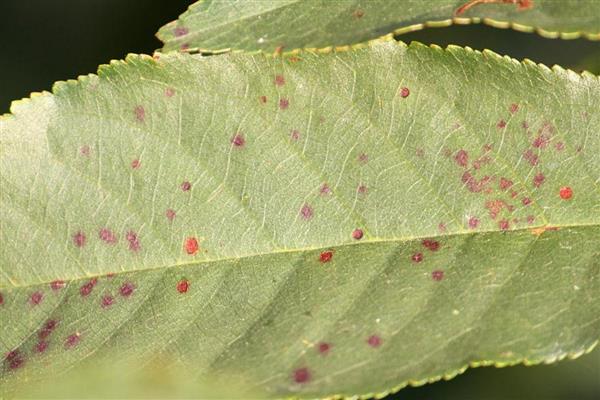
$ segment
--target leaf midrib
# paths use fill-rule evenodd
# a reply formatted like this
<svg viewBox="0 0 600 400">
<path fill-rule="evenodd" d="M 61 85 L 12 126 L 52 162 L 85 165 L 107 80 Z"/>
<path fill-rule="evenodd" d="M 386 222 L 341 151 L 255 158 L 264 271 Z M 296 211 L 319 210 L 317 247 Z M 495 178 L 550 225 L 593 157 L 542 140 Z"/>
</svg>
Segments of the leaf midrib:
<svg viewBox="0 0 600 400">
<path fill-rule="evenodd" d="M 501 234 L 508 235 L 517 233 L 530 232 L 531 235 L 538 236 L 544 235 L 548 231 L 559 231 L 563 229 L 580 228 L 600 228 L 600 221 L 588 223 L 563 224 L 533 225 L 522 228 L 517 228 L 506 231 L 499 230 L 459 231 L 443 235 L 422 235 L 401 237 L 381 238 L 374 238 L 357 242 L 348 242 L 336 244 L 325 245 L 317 247 L 309 247 L 285 249 L 275 249 L 269 252 L 247 254 L 237 257 L 234 256 L 178 263 L 162 266 L 144 268 L 95 274 L 72 278 L 62 278 L 58 277 L 55 279 L 62 279 L 68 282 L 74 282 L 107 276 L 108 275 L 117 276 L 142 272 L 146 271 L 165 270 L 173 268 L 197 265 L 234 261 L 241 261 L 250 258 L 268 256 L 279 254 L 290 254 L 306 252 L 315 252 L 321 250 L 338 249 L 350 246 L 370 245 L 377 244 L 394 243 L 403 244 L 407 242 L 429 239 L 435 239 L 439 240 L 459 236 L 470 235 Z M 50 284 L 53 281 L 45 281 L 30 284 L 20 285 L 14 285 L 11 287 L 0 287 L 0 289 L 18 289 Z"/>
</svg>

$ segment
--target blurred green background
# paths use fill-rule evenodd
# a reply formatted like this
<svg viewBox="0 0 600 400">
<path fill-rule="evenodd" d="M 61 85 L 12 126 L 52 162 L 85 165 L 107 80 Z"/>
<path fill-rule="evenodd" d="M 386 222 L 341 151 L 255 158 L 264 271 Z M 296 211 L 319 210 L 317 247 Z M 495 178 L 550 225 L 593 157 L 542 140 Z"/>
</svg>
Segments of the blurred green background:
<svg viewBox="0 0 600 400">
<path fill-rule="evenodd" d="M 0 38 L 0 115 L 8 111 L 12 100 L 28 97 L 31 92 L 50 90 L 54 81 L 72 79 L 82 74 L 95 73 L 98 65 L 122 58 L 128 53 L 151 53 L 161 45 L 154 35 L 160 26 L 176 18 L 194 0 L 0 0 Z M 600 398 L 600 349 L 595 351 L 574 361 L 568 360 L 556 364 L 534 367 L 521 366 L 498 369 L 489 367 L 472 369 L 450 381 L 442 381 L 416 388 L 406 388 L 388 399 L 570 399 L 583 400 Z M 427 44 L 468 46 L 474 49 L 488 49 L 520 60 L 526 58 L 551 66 L 555 64 L 578 71 L 586 70 L 600 75 L 600 43 L 580 39 L 568 41 L 545 39 L 536 35 L 492 28 L 481 25 L 468 25 L 424 30 L 400 36 L 406 43 L 415 40 Z"/>
</svg>

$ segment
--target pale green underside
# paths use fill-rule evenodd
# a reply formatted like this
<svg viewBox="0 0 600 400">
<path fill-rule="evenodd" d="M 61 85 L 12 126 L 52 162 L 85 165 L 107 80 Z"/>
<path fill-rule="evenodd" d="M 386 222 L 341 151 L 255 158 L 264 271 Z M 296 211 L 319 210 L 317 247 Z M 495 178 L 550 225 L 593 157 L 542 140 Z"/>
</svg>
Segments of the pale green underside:
<svg viewBox="0 0 600 400">
<path fill-rule="evenodd" d="M 249 0 L 202 0 L 195 3 L 176 20 L 162 27 L 157 35 L 164 43 L 163 52 L 182 48 L 197 49 L 204 51 L 239 50 L 262 50 L 271 52 L 281 47 L 286 51 L 298 48 L 352 45 L 379 37 L 393 32 L 398 34 L 415 30 L 428 26 L 446 26 L 453 22 L 458 23 L 483 22 L 501 28 L 511 27 L 515 29 L 528 32 L 535 31 L 544 36 L 549 37 L 600 39 L 600 0 L 532 0 L 533 7 L 522 11 L 514 4 L 478 4 L 454 19 L 454 12 L 468 0 Z"/>
<path fill-rule="evenodd" d="M 447 50 L 389 42 L 350 52 L 325 54 L 299 53 L 299 59 L 236 54 L 205 58 L 183 54 L 160 55 L 159 61 L 139 55 L 101 67 L 98 74 L 55 85 L 53 96 L 47 93 L 13 104 L 12 113 L 0 119 L 0 293 L 0 355 L 18 347 L 26 363 L 14 371 L 4 361 L 0 379 L 2 392 L 86 364 L 119 363 L 124 360 L 186 368 L 199 383 L 237 382 L 255 395 L 313 397 L 381 393 L 401 385 L 454 374 L 468 363 L 548 362 L 580 354 L 593 346 L 600 335 L 600 114 L 600 79 L 454 47 Z M 459 148 L 470 152 L 469 162 L 483 155 L 487 143 L 491 161 L 472 174 L 494 176 L 490 193 L 469 192 L 460 178 L 465 170 L 452 159 Z M 541 162 L 533 168 L 522 156 L 543 124 L 555 126 L 547 148 L 533 148 Z M 60 321 L 43 356 L 33 352 L 38 330 L 49 317 Z M 484 204 L 498 198 L 515 207 L 492 219 Z M 199 237 L 201 251 L 192 257 L 184 252 L 184 240 L 191 236 Z M 119 236 L 113 246 L 100 241 L 97 231 L 107 226 Z M 294 369 L 308 367 L 313 379 L 301 385 L 293 381 Z M 138 233 L 141 249 L 132 253 L 124 237 L 130 229 Z M 100 279 L 89 297 L 81 298 L 79 288 L 95 275 Z M 516 199 L 498 188 L 500 176 L 513 180 Z M 81 333 L 79 346 L 65 350 L 64 341 L 73 332 Z M 435 253 L 421 246 L 421 238 L 435 238 L 441 245 Z M 126 281 L 137 287 L 129 299 L 120 296 L 118 289 Z M 77 249 L 72 238 L 78 230 L 87 233 L 86 246 Z M 47 283 L 58 278 L 67 281 L 67 288 L 54 292 Z M 192 284 L 186 294 L 179 294 L 174 287 L 184 277 Z M 568 185 L 574 190 L 571 200 L 561 200 L 558 189 Z M 99 305 L 106 293 L 115 296 L 115 304 L 106 310 Z M 312 219 L 304 220 L 299 212 L 305 203 L 315 210 Z M 315 348 L 320 340 L 333 343 L 326 357 Z M 30 295 L 37 290 L 45 295 L 40 305 L 29 305 Z M 383 339 L 380 348 L 371 348 L 365 341 L 373 334 Z M 332 262 L 319 263 L 319 253 L 333 248 Z M 237 132 L 246 139 L 243 147 L 232 146 L 231 139 Z M 531 184 L 536 173 L 546 174 L 540 188 Z M 360 242 L 350 236 L 356 227 L 365 230 Z M 467 226 L 471 215 L 482 221 L 475 230 Z M 505 218 L 511 223 L 508 231 L 500 231 L 498 223 Z M 170 223 L 164 212 L 171 207 L 178 215 Z M 144 106 L 144 121 L 137 120 L 134 109 Z M 445 272 L 441 282 L 430 277 L 436 269 Z M 188 193 L 179 188 L 186 179 L 193 185 Z M 399 96 L 401 86 L 411 88 L 408 98 Z M 410 261 L 415 252 L 423 253 L 422 263 Z M 290 100 L 287 110 L 276 106 L 284 98 Z M 130 167 L 133 158 L 142 161 L 138 170 Z M 520 203 L 525 195 L 534 201 L 527 207 Z M 276 74 L 284 77 L 285 85 L 275 85 Z M 324 181 L 332 193 L 319 194 Z M 561 228 L 542 232 L 541 225 Z M 81 154 L 81 146 L 89 146 L 89 155 Z"/>
</svg>

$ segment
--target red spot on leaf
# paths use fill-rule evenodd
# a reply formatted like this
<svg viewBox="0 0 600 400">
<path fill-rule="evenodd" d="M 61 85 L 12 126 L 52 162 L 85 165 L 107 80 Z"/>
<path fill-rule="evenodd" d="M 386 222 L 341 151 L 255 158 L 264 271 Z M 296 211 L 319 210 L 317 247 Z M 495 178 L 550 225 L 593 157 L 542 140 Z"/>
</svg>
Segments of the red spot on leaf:
<svg viewBox="0 0 600 400">
<path fill-rule="evenodd" d="M 93 278 L 86 283 L 81 286 L 79 292 L 80 290 L 80 295 L 84 297 L 88 296 L 90 294 L 97 283 L 97 278 Z"/>
<path fill-rule="evenodd" d="M 174 96 L 175 92 L 175 89 L 171 88 L 167 88 L 165 91 L 165 95 L 166 97 L 170 97 Z"/>
<path fill-rule="evenodd" d="M 83 232 L 79 231 L 73 235 L 73 241 L 75 245 L 75 246 L 80 248 L 86 245 L 86 236 Z"/>
<path fill-rule="evenodd" d="M 294 129 L 292 131 L 290 136 L 292 140 L 296 141 L 300 138 L 300 134 L 299 131 Z"/>
<path fill-rule="evenodd" d="M 101 300 L 101 307 L 103 308 L 107 308 L 111 307 L 114 303 L 114 299 L 113 296 L 109 295 L 104 295 Z"/>
<path fill-rule="evenodd" d="M 32 306 L 36 306 L 40 304 L 43 300 L 43 293 L 39 291 L 35 291 L 37 292 L 32 293 L 30 297 L 29 302 Z"/>
<path fill-rule="evenodd" d="M 508 230 L 509 228 L 509 221 L 507 219 L 503 219 L 498 222 L 498 225 L 501 230 Z"/>
<path fill-rule="evenodd" d="M 66 285 L 66 283 L 64 281 L 60 280 L 55 280 L 50 283 L 50 286 L 52 290 L 57 291 L 63 289 Z"/>
<path fill-rule="evenodd" d="M 189 181 L 185 181 L 181 183 L 180 187 L 182 191 L 186 192 L 190 190 L 191 188 L 191 183 Z"/>
<path fill-rule="evenodd" d="M 283 86 L 285 84 L 285 80 L 283 76 L 281 75 L 276 75 L 275 78 L 274 83 L 278 86 Z"/>
<path fill-rule="evenodd" d="M 505 128 L 506 126 L 506 122 L 504 120 L 500 120 L 497 124 L 497 127 L 501 129 Z"/>
<path fill-rule="evenodd" d="M 128 297 L 132 295 L 135 289 L 135 285 L 133 283 L 129 282 L 124 282 L 126 283 L 123 283 L 119 290 L 120 294 L 124 297 Z"/>
<path fill-rule="evenodd" d="M 329 250 L 321 253 L 319 259 L 321 263 L 326 263 L 332 260 L 333 256 L 333 251 Z"/>
<path fill-rule="evenodd" d="M 86 157 L 90 155 L 90 147 L 87 145 L 82 145 L 79 150 L 81 155 L 86 156 Z"/>
<path fill-rule="evenodd" d="M 441 281 L 444 277 L 444 272 L 440 270 L 436 270 L 431 273 L 431 276 L 434 281 Z"/>
<path fill-rule="evenodd" d="M 509 208 L 507 204 L 503 200 L 495 199 L 494 200 L 490 200 L 486 201 L 485 206 L 489 211 L 490 218 L 495 219 L 499 214 L 504 207 Z"/>
<path fill-rule="evenodd" d="M 324 342 L 320 342 L 318 345 L 318 352 L 322 355 L 327 355 L 331 349 L 332 345 L 330 343 Z"/>
<path fill-rule="evenodd" d="M 187 254 L 192 255 L 196 254 L 198 252 L 199 246 L 197 239 L 194 237 L 189 237 L 186 239 L 185 246 L 185 250 Z"/>
<path fill-rule="evenodd" d="M 536 187 L 540 187 L 543 183 L 545 181 L 545 177 L 542 173 L 538 173 L 533 179 L 533 185 Z"/>
<path fill-rule="evenodd" d="M 402 87 L 400 91 L 400 95 L 402 98 L 406 98 L 410 95 L 410 91 L 409 88 L 405 87 Z"/>
<path fill-rule="evenodd" d="M 322 195 L 327 195 L 331 193 L 331 189 L 328 185 L 327 183 L 323 183 L 319 190 Z"/>
<path fill-rule="evenodd" d="M 173 221 L 176 215 L 176 212 L 172 209 L 167 209 L 165 213 L 166 216 L 169 221 Z"/>
<path fill-rule="evenodd" d="M 423 254 L 421 253 L 415 253 L 411 258 L 413 262 L 418 263 L 420 263 L 423 259 Z"/>
<path fill-rule="evenodd" d="M 311 378 L 311 374 L 308 368 L 297 368 L 293 373 L 293 380 L 297 383 L 307 383 Z"/>
<path fill-rule="evenodd" d="M 185 27 L 176 27 L 174 30 L 174 34 L 176 37 L 180 37 L 188 34 L 189 32 L 189 30 Z"/>
<path fill-rule="evenodd" d="M 455 162 L 460 166 L 463 167 L 467 167 L 468 163 L 468 154 L 465 150 L 461 149 L 456 154 L 454 158 Z"/>
<path fill-rule="evenodd" d="M 559 194 L 562 199 L 565 200 L 571 199 L 573 194 L 573 190 L 569 187 L 561 187 L 559 191 Z"/>
<path fill-rule="evenodd" d="M 190 284 L 188 280 L 186 279 L 182 279 L 177 283 L 176 288 L 179 293 L 185 293 L 188 291 Z"/>
<path fill-rule="evenodd" d="M 558 151 L 560 151 L 564 150 L 565 146 L 563 142 L 559 142 L 555 143 L 555 149 Z"/>
<path fill-rule="evenodd" d="M 301 215 L 303 219 L 308 220 L 312 218 L 314 214 L 312 207 L 307 204 L 304 204 L 301 209 L 300 211 L 300 215 Z"/>
<path fill-rule="evenodd" d="M 102 228 L 99 232 L 99 238 L 103 241 L 109 244 L 114 244 L 118 241 L 116 236 L 110 229 L 106 228 Z"/>
<path fill-rule="evenodd" d="M 129 248 L 130 250 L 135 252 L 139 251 L 140 247 L 141 247 L 136 233 L 132 231 L 129 231 L 126 236 L 126 238 L 129 243 Z"/>
<path fill-rule="evenodd" d="M 548 144 L 550 141 L 550 140 L 547 136 L 543 135 L 540 135 L 536 137 L 532 143 L 532 146 L 538 148 L 545 148 Z"/>
<path fill-rule="evenodd" d="M 516 113 L 519 109 L 519 105 L 515 103 L 512 103 L 509 108 L 509 112 L 512 114 Z"/>
<path fill-rule="evenodd" d="M 81 335 L 79 332 L 75 332 L 75 333 L 68 336 L 65 340 L 65 348 L 68 349 L 75 347 L 78 345 L 81 339 Z"/>
<path fill-rule="evenodd" d="M 502 177 L 500 180 L 500 184 L 499 185 L 502 190 L 505 190 L 509 188 L 513 185 L 513 183 L 512 181 L 507 179 L 507 178 Z"/>
<path fill-rule="evenodd" d="M 50 334 L 54 331 L 58 324 L 58 320 L 48 320 L 40 330 L 38 334 L 39 339 L 42 340 L 48 338 Z"/>
<path fill-rule="evenodd" d="M 0 293 L 0 305 L 3 305 L 4 303 L 4 298 L 2 293 Z"/>
<path fill-rule="evenodd" d="M 375 348 L 379 347 L 382 343 L 382 339 L 377 335 L 371 335 L 367 340 L 367 344 L 372 347 Z"/>
<path fill-rule="evenodd" d="M 358 157 L 358 161 L 363 164 L 367 163 L 368 161 L 368 155 L 364 153 L 361 153 Z"/>
<path fill-rule="evenodd" d="M 361 9 L 356 9 L 352 14 L 352 15 L 355 19 L 359 19 L 363 17 L 364 15 L 364 11 Z"/>
<path fill-rule="evenodd" d="M 237 134 L 231 139 L 231 143 L 236 147 L 243 147 L 245 144 L 245 139 L 241 134 Z"/>
<path fill-rule="evenodd" d="M 433 240 L 429 239 L 426 239 L 422 241 L 422 245 L 426 248 L 431 251 L 436 251 L 439 249 L 440 245 L 438 241 Z"/>
<path fill-rule="evenodd" d="M 259 99 L 259 100 L 262 104 L 266 104 L 267 102 L 267 97 L 263 95 L 264 96 L 260 96 Z"/>
<path fill-rule="evenodd" d="M 528 161 L 530 165 L 534 166 L 538 164 L 539 160 L 539 157 L 530 149 L 528 149 L 523 155 L 524 158 Z"/>
<path fill-rule="evenodd" d="M 362 194 L 366 194 L 368 190 L 366 186 L 362 184 L 358 186 L 357 191 L 358 193 Z"/>
<path fill-rule="evenodd" d="M 131 163 L 131 168 L 134 169 L 138 169 L 141 165 L 141 163 L 139 159 L 133 159 Z"/>
<path fill-rule="evenodd" d="M 183 43 L 182 45 L 181 43 L 180 50 L 184 51 L 188 50 L 190 46 L 189 47 L 189 43 Z"/>
<path fill-rule="evenodd" d="M 48 347 L 49 343 L 46 341 L 42 341 L 44 340 L 40 341 L 39 341 L 34 348 L 35 352 L 40 353 L 40 354 L 45 352 Z"/>
<path fill-rule="evenodd" d="M 288 109 L 289 105 L 289 101 L 290 100 L 283 98 L 279 100 L 279 108 L 282 110 L 284 110 Z"/>
<path fill-rule="evenodd" d="M 473 216 L 469 218 L 468 224 L 469 228 L 473 229 L 477 228 L 480 222 L 481 221 L 477 218 Z"/>
<path fill-rule="evenodd" d="M 527 220 L 528 224 L 532 224 L 535 220 L 535 217 L 531 215 L 529 215 L 528 217 L 527 215 Z"/>
<path fill-rule="evenodd" d="M 23 366 L 25 362 L 25 360 L 19 350 L 13 350 L 9 352 L 8 352 L 5 357 L 5 361 L 10 369 L 17 369 Z"/>
<path fill-rule="evenodd" d="M 139 122 L 143 122 L 145 119 L 145 108 L 139 105 L 135 107 L 134 112 L 136 118 Z"/>
<path fill-rule="evenodd" d="M 522 199 L 522 203 L 525 207 L 526 206 L 532 203 L 532 200 L 528 197 L 526 197 Z"/>
<path fill-rule="evenodd" d="M 355 240 L 359 240 L 363 238 L 364 234 L 362 230 L 363 229 L 356 229 L 352 232 L 352 236 Z"/>
</svg>

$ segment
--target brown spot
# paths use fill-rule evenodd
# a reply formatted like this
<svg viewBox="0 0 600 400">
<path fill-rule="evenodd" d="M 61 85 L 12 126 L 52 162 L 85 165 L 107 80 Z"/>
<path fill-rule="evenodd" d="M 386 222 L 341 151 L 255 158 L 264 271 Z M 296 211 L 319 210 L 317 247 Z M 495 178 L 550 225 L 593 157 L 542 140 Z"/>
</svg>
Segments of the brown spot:
<svg viewBox="0 0 600 400">
<path fill-rule="evenodd" d="M 140 122 L 144 122 L 145 118 L 145 110 L 143 106 L 139 105 L 134 108 L 134 112 L 136 119 Z"/>
<path fill-rule="evenodd" d="M 506 122 L 504 120 L 500 120 L 497 124 L 497 127 L 501 129 L 505 128 L 506 126 Z"/>
<path fill-rule="evenodd" d="M 276 75 L 274 81 L 275 85 L 279 86 L 283 86 L 285 84 L 285 80 L 283 76 L 281 75 Z"/>
<path fill-rule="evenodd" d="M 279 100 L 279 108 L 282 110 L 284 110 L 288 109 L 289 105 L 289 101 L 290 100 L 283 98 Z"/>
<path fill-rule="evenodd" d="M 454 158 L 455 162 L 460 166 L 463 167 L 467 167 L 468 163 L 468 154 L 465 150 L 461 149 L 456 154 Z"/>
<path fill-rule="evenodd" d="M 485 206 L 489 211 L 490 218 L 495 219 L 499 214 L 504 207 L 508 208 L 508 206 L 504 201 L 499 199 L 494 199 L 496 200 L 490 200 L 486 201 Z"/>
<path fill-rule="evenodd" d="M 356 9 L 352 14 L 353 18 L 357 19 L 361 19 L 364 15 L 364 11 L 361 9 Z"/>
<path fill-rule="evenodd" d="M 262 104 L 266 104 L 267 102 L 267 97 L 263 95 L 264 96 L 260 96 L 259 99 L 259 100 Z"/>
</svg>

